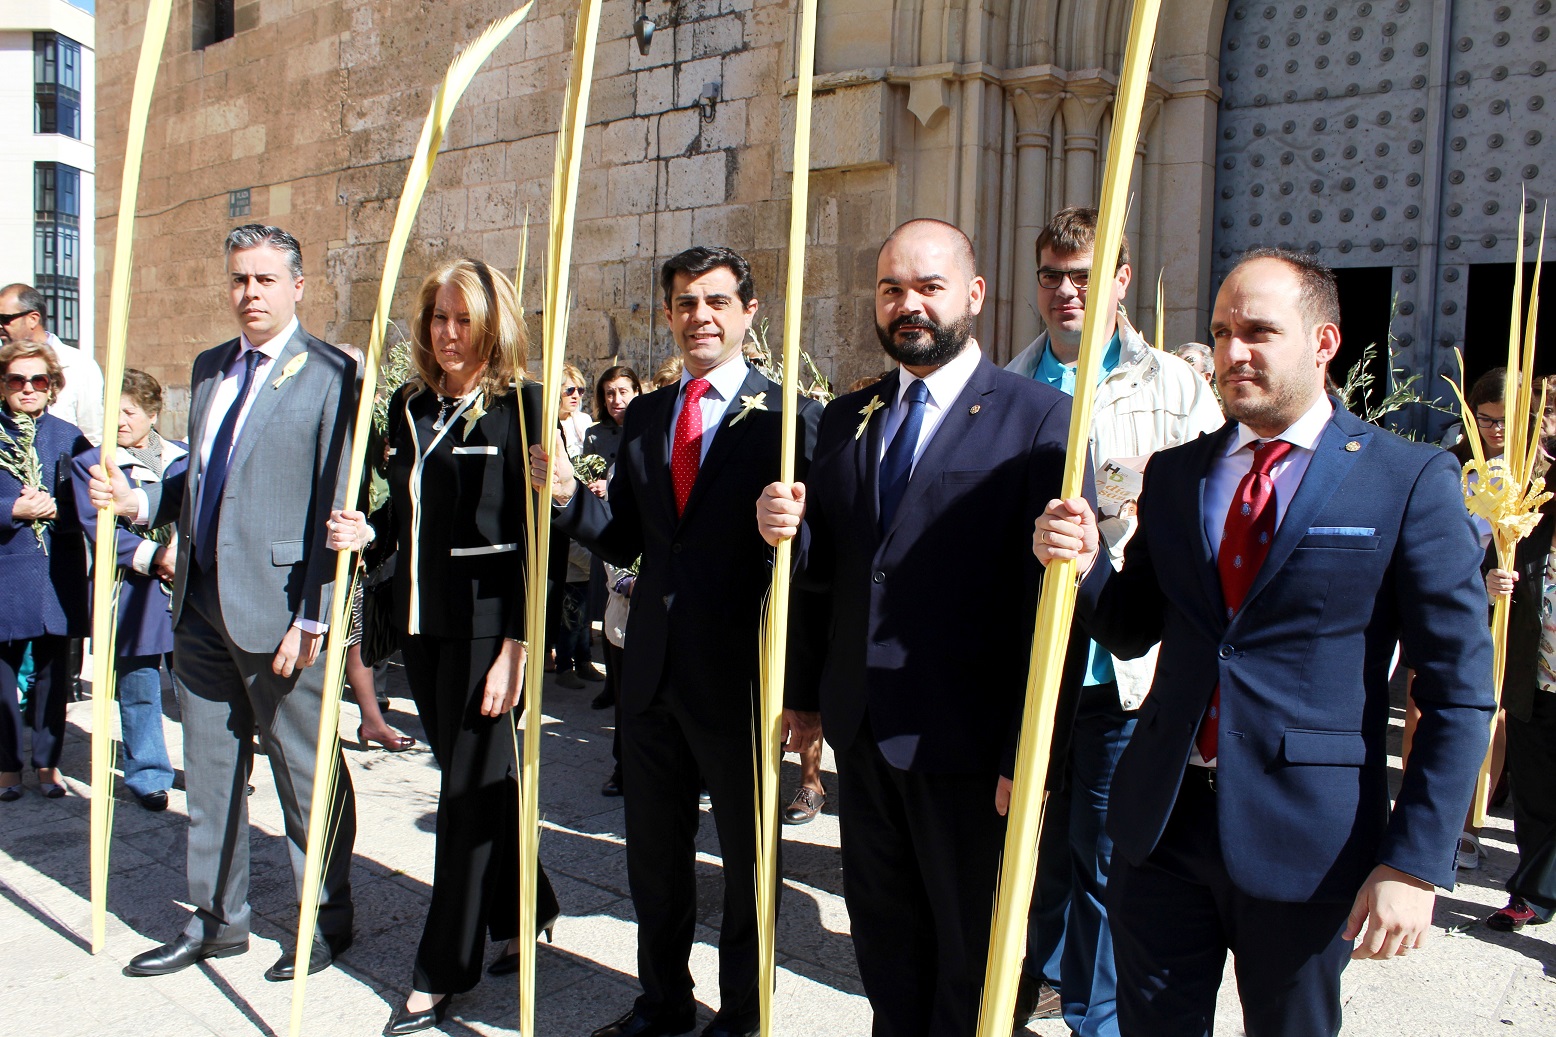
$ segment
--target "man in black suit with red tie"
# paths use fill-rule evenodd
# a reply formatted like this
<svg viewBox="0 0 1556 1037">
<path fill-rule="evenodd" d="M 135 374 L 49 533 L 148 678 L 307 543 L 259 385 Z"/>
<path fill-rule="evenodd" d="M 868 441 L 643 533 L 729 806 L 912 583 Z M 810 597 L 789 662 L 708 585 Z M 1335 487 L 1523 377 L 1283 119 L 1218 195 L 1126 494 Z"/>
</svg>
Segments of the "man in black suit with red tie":
<svg viewBox="0 0 1556 1037">
<path fill-rule="evenodd" d="M 965 1037 L 975 1030 L 1013 766 L 1041 573 L 1028 551 L 1031 525 L 1062 481 L 1071 399 L 1058 389 L 992 365 L 970 333 L 985 294 L 968 238 L 951 224 L 921 218 L 900 226 L 881 248 L 877 265 L 876 326 L 884 350 L 902 366 L 876 385 L 832 402 L 824 413 L 808 482 L 767 487 L 758 506 L 758 522 L 769 544 L 798 535 L 796 557 L 807 604 L 826 603 L 829 616 L 790 628 L 823 663 L 815 686 L 790 680 L 796 719 L 819 706 L 840 772 L 844 891 L 860 973 L 873 1010 L 875 1037 Z"/>
<path fill-rule="evenodd" d="M 621 745 L 629 882 L 639 925 L 639 977 L 644 991 L 628 1014 L 596 1031 L 593 1037 L 653 1037 L 686 1033 L 695 1025 L 696 1005 L 688 962 L 696 921 L 695 843 L 700 785 L 705 781 L 719 834 L 725 891 L 720 937 L 720 1008 L 704 1037 L 756 1034 L 758 1027 L 754 782 L 752 737 L 761 609 L 771 578 L 770 553 L 752 523 L 752 501 L 779 474 L 782 388 L 745 362 L 741 350 L 758 306 L 747 260 L 728 248 L 693 247 L 666 261 L 661 272 L 665 315 L 685 364 L 679 385 L 639 397 L 629 406 L 607 502 L 579 489 L 564 451 L 558 451 L 553 493 L 555 527 L 613 564 L 628 565 L 641 556 L 622 673 Z M 801 398 L 799 414 L 799 466 L 803 472 L 811 452 L 821 407 Z M 535 485 L 544 486 L 546 454 L 532 449 Z"/>
</svg>

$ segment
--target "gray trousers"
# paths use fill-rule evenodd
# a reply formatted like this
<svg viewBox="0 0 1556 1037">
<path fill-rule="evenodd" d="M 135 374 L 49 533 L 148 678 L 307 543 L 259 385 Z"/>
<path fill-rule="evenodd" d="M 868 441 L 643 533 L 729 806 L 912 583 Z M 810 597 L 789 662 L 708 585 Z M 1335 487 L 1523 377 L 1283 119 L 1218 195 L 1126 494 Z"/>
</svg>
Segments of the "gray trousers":
<svg viewBox="0 0 1556 1037">
<path fill-rule="evenodd" d="M 207 574 L 192 570 L 175 638 L 174 666 L 184 734 L 184 765 L 190 822 L 187 855 L 188 898 L 196 910 L 184 932 L 203 941 L 237 943 L 250 935 L 251 911 L 248 901 L 250 852 L 246 788 L 251 770 L 256 725 L 260 747 L 269 759 L 282 809 L 295 886 L 301 895 L 314 776 L 317 736 L 323 679 L 323 659 L 285 679 L 272 673 L 273 654 L 248 653 L 233 644 L 221 616 L 216 572 Z M 334 833 L 321 891 L 316 942 L 348 939 L 352 925 L 349 870 L 356 825 L 352 785 L 342 762 L 327 834 Z"/>
</svg>

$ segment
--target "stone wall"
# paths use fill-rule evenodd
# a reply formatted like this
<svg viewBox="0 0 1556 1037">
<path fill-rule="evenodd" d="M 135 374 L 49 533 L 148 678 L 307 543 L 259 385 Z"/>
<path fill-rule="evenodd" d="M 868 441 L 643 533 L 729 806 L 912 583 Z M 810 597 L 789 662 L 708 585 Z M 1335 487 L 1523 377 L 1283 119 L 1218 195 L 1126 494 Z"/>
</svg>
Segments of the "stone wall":
<svg viewBox="0 0 1556 1037">
<path fill-rule="evenodd" d="M 369 0 L 278 0 L 241 6 L 235 38 L 193 50 L 189 4 L 178 4 L 156 94 L 139 201 L 130 362 L 179 385 L 198 351 L 234 333 L 222 288 L 221 238 L 229 227 L 250 220 L 283 225 L 302 240 L 308 280 L 301 318 L 312 331 L 336 341 L 366 344 L 389 230 L 427 107 L 449 59 L 508 5 L 492 0 L 446 3 Z M 775 346 L 781 333 L 792 137 L 790 7 L 753 0 L 694 0 L 679 5 L 676 25 L 662 25 L 645 57 L 631 38 L 634 5 L 607 0 L 603 13 L 579 201 L 569 355 L 585 369 L 599 370 L 616 355 L 646 371 L 670 353 L 655 284 L 658 262 L 693 243 L 723 243 L 751 258 Z M 575 7 L 544 0 L 471 85 L 453 120 L 405 258 L 395 314 L 403 323 L 415 283 L 445 257 L 470 254 L 509 271 L 515 269 L 524 220 L 530 220 L 530 263 L 523 290 L 533 315 L 539 299 L 556 127 L 570 62 Z M 894 176 L 880 144 L 881 84 L 858 90 L 832 89 L 818 101 L 815 146 L 821 170 L 812 182 L 805 343 L 823 369 L 844 382 L 883 365 L 870 326 L 874 248 L 894 222 Z M 100 15 L 102 124 L 97 263 L 104 272 L 111 259 L 124 141 L 122 130 L 142 28 L 138 4 L 104 2 Z M 706 83 L 720 83 L 718 106 L 707 118 L 695 103 Z M 229 216 L 229 191 L 250 189 L 250 215 Z M 106 320 L 106 277 L 97 313 Z"/>
</svg>

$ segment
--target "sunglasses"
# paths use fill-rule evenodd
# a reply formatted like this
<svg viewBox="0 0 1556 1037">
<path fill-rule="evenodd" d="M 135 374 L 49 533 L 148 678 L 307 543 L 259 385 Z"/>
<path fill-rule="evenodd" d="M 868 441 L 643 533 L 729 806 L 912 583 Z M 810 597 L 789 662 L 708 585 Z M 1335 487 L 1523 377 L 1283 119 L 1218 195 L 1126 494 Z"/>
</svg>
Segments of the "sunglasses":
<svg viewBox="0 0 1556 1037">
<path fill-rule="evenodd" d="M 25 376 L 18 374 L 7 374 L 5 378 L 6 391 L 17 392 L 29 387 L 36 392 L 47 392 L 51 387 L 52 383 L 50 377 L 44 373 L 31 376 Z"/>
<path fill-rule="evenodd" d="M 1040 268 L 1037 277 L 1039 285 L 1043 288 L 1049 290 L 1057 289 L 1064 280 L 1068 279 L 1073 287 L 1078 291 L 1086 290 L 1089 282 L 1090 269 L 1059 270 L 1048 268 Z"/>
<path fill-rule="evenodd" d="M 0 314 L 0 326 L 6 326 L 10 323 L 35 311 L 30 310 L 14 313 Z"/>
<path fill-rule="evenodd" d="M 581 387 L 575 386 L 570 386 L 562 389 L 560 394 L 564 397 L 580 395 L 582 391 Z"/>
</svg>

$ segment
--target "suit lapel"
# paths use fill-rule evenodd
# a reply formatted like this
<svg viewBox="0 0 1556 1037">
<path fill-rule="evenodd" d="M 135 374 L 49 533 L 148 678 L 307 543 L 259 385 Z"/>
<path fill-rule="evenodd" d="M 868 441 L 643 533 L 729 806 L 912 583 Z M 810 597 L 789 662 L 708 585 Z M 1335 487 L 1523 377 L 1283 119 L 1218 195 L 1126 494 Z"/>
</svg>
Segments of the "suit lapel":
<svg viewBox="0 0 1556 1037">
<path fill-rule="evenodd" d="M 663 393 L 662 389 L 648 395 L 648 400 L 658 406 L 658 413 L 649 419 L 649 426 L 641 439 L 644 453 L 645 479 L 656 504 L 668 517 L 672 528 L 677 520 L 674 495 L 670 472 L 669 439 L 671 433 L 670 418 L 679 389 L 671 393 Z M 661 393 L 664 399 L 656 399 Z"/>
<path fill-rule="evenodd" d="M 216 391 L 241 348 L 241 339 L 235 339 L 221 347 L 216 369 L 213 374 L 203 379 L 194 387 L 190 413 L 191 417 L 188 431 L 190 447 L 189 475 L 192 479 L 198 477 L 202 466 L 200 460 L 209 410 Z"/>
<path fill-rule="evenodd" d="M 858 478 L 857 499 L 865 505 L 855 513 L 865 520 L 872 535 L 878 535 L 880 520 L 880 507 L 878 483 L 884 432 L 890 410 L 900 391 L 900 374 L 895 368 L 874 387 L 875 393 L 870 400 L 880 402 L 881 407 L 860 416 L 865 425 L 864 434 L 855 436 L 854 445 Z"/>
<path fill-rule="evenodd" d="M 682 520 L 691 514 L 722 466 L 736 451 L 748 434 L 754 423 L 750 413 L 744 420 L 736 421 L 743 409 L 742 397 L 754 397 L 764 391 L 767 395 L 764 403 L 769 411 L 777 412 L 782 402 L 779 387 L 772 383 L 753 367 L 748 367 L 746 377 L 734 398 L 729 401 L 707 454 L 701 461 Z"/>
<path fill-rule="evenodd" d="M 1371 427 L 1355 418 L 1336 401 L 1334 416 L 1325 427 L 1301 482 L 1278 528 L 1269 552 L 1245 600 L 1244 608 L 1268 585 L 1302 539 L 1312 523 L 1364 451 L 1371 434 Z M 1346 449 L 1353 440 L 1359 444 L 1355 449 Z"/>
<path fill-rule="evenodd" d="M 300 326 L 272 363 L 266 366 L 262 382 L 250 389 L 253 401 L 234 445 L 228 472 L 236 471 L 246 460 L 261 437 L 265 426 L 277 407 L 284 394 L 295 389 L 296 378 L 292 377 L 277 385 L 287 364 L 296 356 L 307 351 L 312 339 Z"/>
<path fill-rule="evenodd" d="M 984 409 L 995 407 L 996 379 L 997 370 L 987 357 L 980 357 L 978 365 L 957 397 L 942 406 L 944 414 L 931 439 L 913 467 L 910 479 L 890 528 L 885 531 L 888 541 L 905 516 L 913 512 L 929 486 L 945 468 L 957 448 L 974 430 Z"/>
<path fill-rule="evenodd" d="M 1205 499 L 1210 473 L 1223 455 L 1229 442 L 1237 433 L 1237 423 L 1229 421 L 1218 433 L 1203 437 L 1196 441 L 1205 445 L 1198 467 L 1200 475 L 1197 485 L 1197 501 L 1193 513 L 1197 517 L 1195 541 L 1200 545 L 1195 567 L 1199 574 L 1209 613 L 1213 618 L 1215 629 L 1224 629 L 1227 623 L 1224 598 L 1217 566 L 1216 545 L 1211 541 L 1212 530 L 1224 525 L 1225 515 L 1212 519 L 1206 514 Z"/>
</svg>

